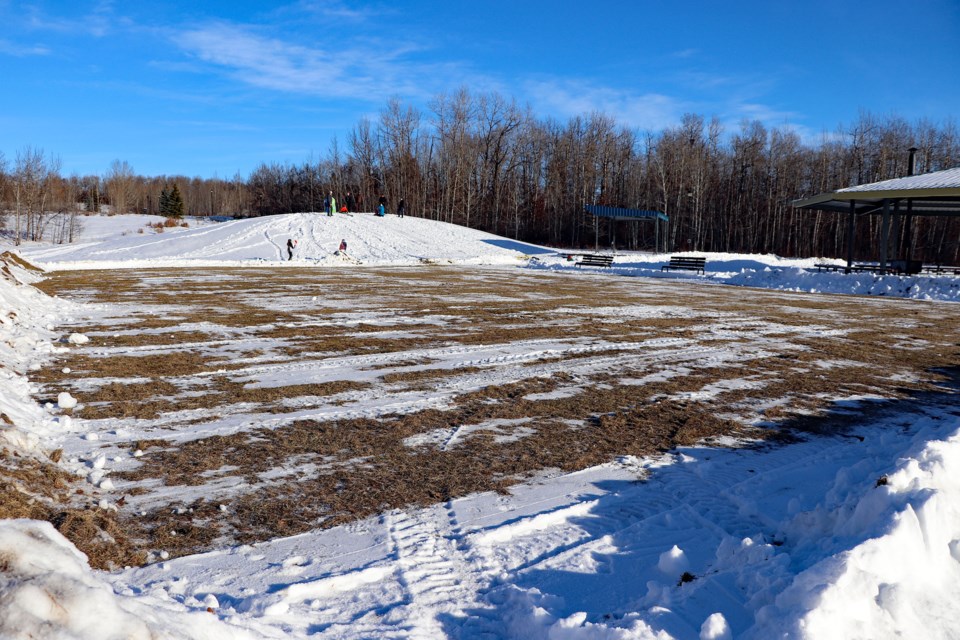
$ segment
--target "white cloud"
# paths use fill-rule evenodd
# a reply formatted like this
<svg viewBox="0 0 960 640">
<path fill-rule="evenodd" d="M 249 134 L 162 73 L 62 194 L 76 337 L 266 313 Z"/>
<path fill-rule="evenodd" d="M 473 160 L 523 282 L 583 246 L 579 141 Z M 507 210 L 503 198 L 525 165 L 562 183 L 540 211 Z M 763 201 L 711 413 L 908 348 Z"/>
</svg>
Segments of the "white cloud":
<svg viewBox="0 0 960 640">
<path fill-rule="evenodd" d="M 562 119 L 597 112 L 613 116 L 619 124 L 656 132 L 679 125 L 684 113 L 696 113 L 709 118 L 717 116 L 728 135 L 738 132 L 742 121 L 761 121 L 768 129 L 777 128 L 795 131 L 803 143 L 813 145 L 821 143 L 824 138 L 824 131 L 812 129 L 800 123 L 805 119 L 803 113 L 775 108 L 756 100 L 749 101 L 737 98 L 712 98 L 701 94 L 695 101 L 662 93 L 633 91 L 603 85 L 593 81 L 554 78 L 531 81 L 524 84 L 525 96 L 538 116 L 551 115 Z M 716 80 L 724 84 L 733 83 L 729 78 Z"/>
<path fill-rule="evenodd" d="M 729 133 L 739 132 L 742 121 L 758 121 L 762 123 L 769 129 L 778 128 L 795 132 L 800 138 L 802 143 L 815 146 L 824 140 L 824 130 L 815 130 L 797 122 L 804 118 L 803 114 L 793 111 L 780 110 L 758 102 L 741 102 L 733 101 L 726 106 L 720 117 Z"/>
<path fill-rule="evenodd" d="M 43 45 L 22 45 L 4 40 L 0 40 L 0 54 L 3 54 L 17 57 L 38 56 L 44 56 L 52 53 L 51 49 Z"/>
<path fill-rule="evenodd" d="M 635 128 L 657 130 L 678 124 L 683 113 L 691 110 L 692 106 L 677 98 L 657 93 L 641 93 L 598 85 L 590 81 L 559 79 L 530 81 L 525 84 L 526 96 L 540 116 L 545 112 L 562 117 L 571 117 L 593 112 L 600 112 L 614 117 L 619 123 Z"/>
<path fill-rule="evenodd" d="M 443 86 L 445 79 L 457 76 L 456 65 L 431 63 L 417 64 L 408 59 L 421 49 L 413 45 L 395 46 L 380 40 L 368 39 L 365 45 L 347 45 L 342 41 L 306 46 L 259 34 L 254 29 L 224 22 L 219 22 L 172 35 L 179 47 L 202 61 L 229 71 L 234 78 L 255 86 L 287 92 L 335 97 L 346 97 L 382 101 L 390 95 L 425 96 Z"/>
<path fill-rule="evenodd" d="M 84 13 L 77 17 L 52 17 L 42 14 L 37 7 L 30 7 L 27 19 L 27 24 L 30 28 L 41 31 L 51 31 L 59 33 L 78 34 L 85 34 L 100 38 L 106 36 L 111 33 L 111 25 L 120 19 L 114 15 L 112 0 L 103 0 L 98 2 L 92 11 Z"/>
<path fill-rule="evenodd" d="M 323 17 L 359 23 L 364 22 L 376 16 L 380 13 L 370 8 L 357 9 L 351 8 L 339 0 L 302 0 L 288 9 L 305 13 L 318 15 Z"/>
</svg>

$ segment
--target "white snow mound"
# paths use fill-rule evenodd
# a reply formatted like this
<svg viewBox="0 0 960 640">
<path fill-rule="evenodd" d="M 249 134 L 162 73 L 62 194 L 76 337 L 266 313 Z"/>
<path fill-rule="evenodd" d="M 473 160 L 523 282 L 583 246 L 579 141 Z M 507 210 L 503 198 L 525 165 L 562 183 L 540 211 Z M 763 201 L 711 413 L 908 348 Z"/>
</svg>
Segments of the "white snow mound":
<svg viewBox="0 0 960 640">
<path fill-rule="evenodd" d="M 0 638 L 66 638 L 78 640 L 151 640 L 187 638 L 201 640 L 258 637 L 245 630 L 234 628 L 209 613 L 180 611 L 145 606 L 134 599 L 116 595 L 111 588 L 89 569 L 85 557 L 48 522 L 22 520 L 0 520 L 0 556 L 4 569 L 0 574 Z"/>
<path fill-rule="evenodd" d="M 207 266 L 236 265 L 262 266 L 266 263 L 301 267 L 307 264 L 331 266 L 365 265 L 370 266 L 401 266 L 428 263 L 451 264 L 522 264 L 530 255 L 547 253 L 551 250 L 452 224 L 422 218 L 387 216 L 382 218 L 366 213 L 327 215 L 316 213 L 295 213 L 209 224 L 194 228 L 173 228 L 157 234 L 154 230 L 66 245 L 38 245 L 22 248 L 30 260 L 49 269 L 115 268 L 143 266 Z M 287 240 L 297 241 L 292 260 L 288 260 Z M 338 251 L 341 241 L 347 241 L 347 252 Z"/>
</svg>

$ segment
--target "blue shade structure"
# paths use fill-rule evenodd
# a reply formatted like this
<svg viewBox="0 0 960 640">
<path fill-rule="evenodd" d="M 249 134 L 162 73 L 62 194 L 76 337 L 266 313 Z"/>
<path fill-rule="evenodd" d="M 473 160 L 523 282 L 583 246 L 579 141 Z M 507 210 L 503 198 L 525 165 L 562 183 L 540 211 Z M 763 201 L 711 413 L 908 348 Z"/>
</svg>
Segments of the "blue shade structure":
<svg viewBox="0 0 960 640">
<path fill-rule="evenodd" d="M 586 212 L 594 216 L 595 242 L 595 250 L 597 250 L 598 240 L 598 222 L 600 218 L 607 218 L 611 222 L 652 220 L 655 225 L 655 245 L 657 251 L 661 251 L 661 238 L 666 238 L 666 233 L 660 234 L 660 223 L 668 224 L 668 216 L 663 212 L 652 210 L 632 209 L 598 205 L 583 205 Z"/>
</svg>

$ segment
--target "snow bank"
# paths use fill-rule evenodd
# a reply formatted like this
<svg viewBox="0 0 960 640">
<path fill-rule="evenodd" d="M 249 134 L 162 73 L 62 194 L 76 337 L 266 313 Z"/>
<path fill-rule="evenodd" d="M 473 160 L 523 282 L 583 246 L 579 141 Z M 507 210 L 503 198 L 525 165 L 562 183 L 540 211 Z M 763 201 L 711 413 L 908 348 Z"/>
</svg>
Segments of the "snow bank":
<svg viewBox="0 0 960 640">
<path fill-rule="evenodd" d="M 48 523 L 29 520 L 0 520 L 0 559 L 3 569 L 0 573 L 0 638 L 65 638 L 73 640 L 151 640 L 170 639 L 223 640 L 262 637 L 223 622 L 209 612 L 191 612 L 144 605 L 135 598 L 120 596 L 90 570 L 85 557 Z"/>
<path fill-rule="evenodd" d="M 617 255 L 611 269 L 582 269 L 590 272 L 645 277 L 682 279 L 794 292 L 869 295 L 955 302 L 960 301 L 960 277 L 951 275 L 925 276 L 880 275 L 865 273 L 822 272 L 815 269 L 815 265 L 821 263 L 841 263 L 836 260 L 818 258 L 798 259 L 787 259 L 765 254 L 697 253 L 707 258 L 705 274 L 688 271 L 662 271 L 661 267 L 667 264 L 671 254 L 642 254 L 629 252 Z M 538 256 L 528 264 L 532 268 L 554 270 L 575 270 L 575 262 L 562 253 L 551 256 Z"/>
<path fill-rule="evenodd" d="M 35 452 L 41 437 L 50 433 L 57 428 L 56 419 L 47 414 L 31 397 L 33 389 L 27 378 L 29 371 L 39 368 L 42 361 L 63 348 L 55 345 L 54 327 L 65 314 L 77 307 L 73 304 L 47 296 L 29 284 L 37 279 L 37 275 L 21 267 L 13 259 L 0 257 L 0 389 L 0 440 L 20 452 Z"/>
<path fill-rule="evenodd" d="M 868 539 L 849 550 L 826 558 L 798 575 L 769 608 L 760 611 L 753 638 L 768 638 L 779 632 L 791 637 L 826 638 L 946 637 L 953 633 L 940 625 L 957 618 L 957 604 L 960 600 L 960 432 L 947 439 L 920 444 L 921 449 L 901 461 L 896 472 L 878 479 L 878 486 L 853 493 L 841 473 L 823 504 L 785 524 L 786 536 L 801 536 L 811 546 L 825 540 L 831 542 L 864 536 Z"/>
<path fill-rule="evenodd" d="M 815 272 L 799 268 L 766 268 L 757 270 L 751 269 L 732 274 L 722 279 L 726 284 L 800 292 L 869 295 L 956 302 L 960 300 L 960 278 L 953 276 L 922 276 L 878 275 L 866 273 Z"/>
</svg>

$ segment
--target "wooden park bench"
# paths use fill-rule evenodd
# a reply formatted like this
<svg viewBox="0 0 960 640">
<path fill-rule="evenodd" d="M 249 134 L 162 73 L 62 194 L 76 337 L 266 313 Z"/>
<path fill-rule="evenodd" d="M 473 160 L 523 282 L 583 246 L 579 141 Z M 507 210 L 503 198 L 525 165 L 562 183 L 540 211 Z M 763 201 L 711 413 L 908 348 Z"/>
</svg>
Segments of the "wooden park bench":
<svg viewBox="0 0 960 640">
<path fill-rule="evenodd" d="M 892 270 L 889 266 L 881 268 L 879 264 L 869 263 L 858 263 L 853 265 L 850 269 L 852 272 L 861 273 L 865 272 L 872 273 L 885 274 Z"/>
<path fill-rule="evenodd" d="M 661 271 L 666 270 L 692 270 L 704 274 L 706 258 L 702 257 L 672 256 L 668 264 L 661 267 Z"/>
<path fill-rule="evenodd" d="M 615 257 L 611 255 L 593 254 L 581 254 L 578 262 L 574 265 L 578 267 L 585 266 L 610 267 Z"/>
<path fill-rule="evenodd" d="M 840 264 L 841 265 L 836 264 L 823 263 L 819 264 L 814 265 L 818 271 L 830 271 L 837 272 L 842 270 L 846 270 L 846 265 Z"/>
<path fill-rule="evenodd" d="M 934 274 L 947 274 L 960 275 L 960 266 L 929 265 L 925 265 L 921 268 L 923 273 Z"/>
</svg>

